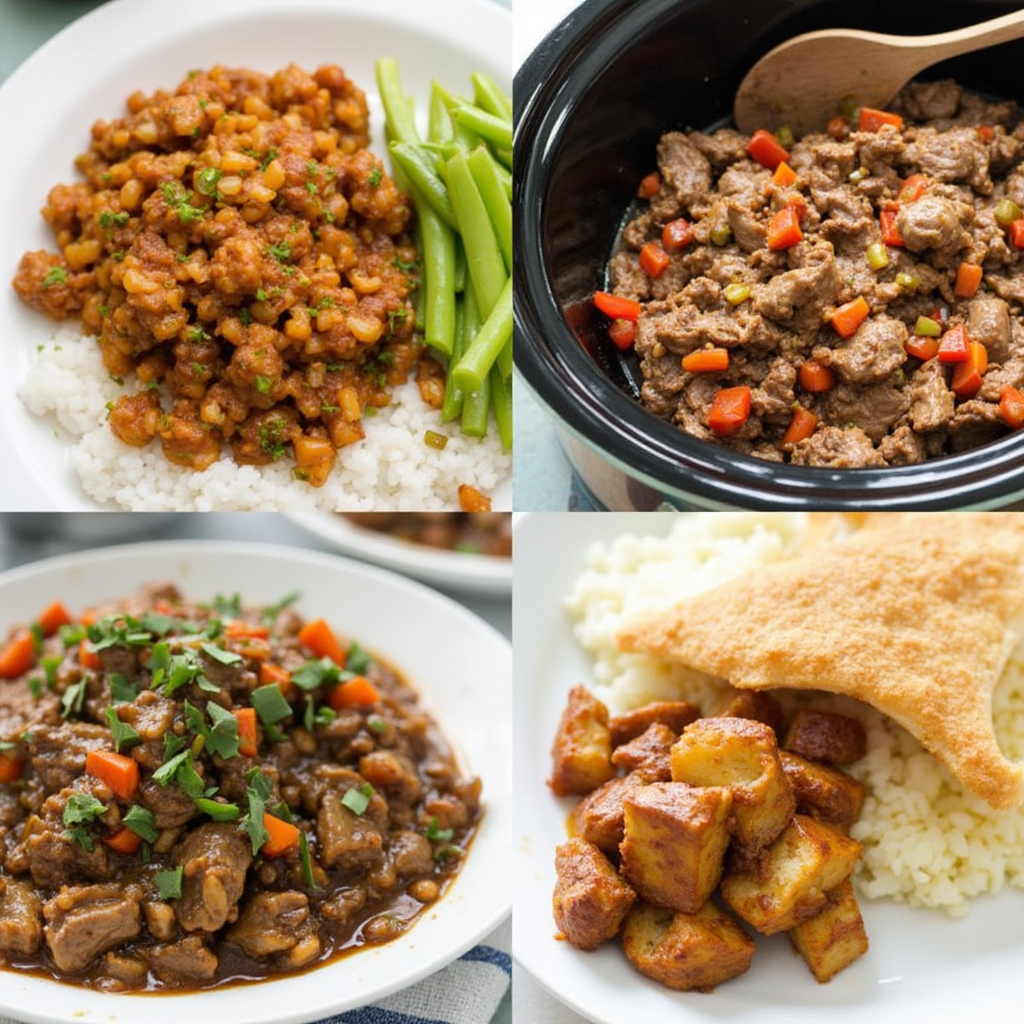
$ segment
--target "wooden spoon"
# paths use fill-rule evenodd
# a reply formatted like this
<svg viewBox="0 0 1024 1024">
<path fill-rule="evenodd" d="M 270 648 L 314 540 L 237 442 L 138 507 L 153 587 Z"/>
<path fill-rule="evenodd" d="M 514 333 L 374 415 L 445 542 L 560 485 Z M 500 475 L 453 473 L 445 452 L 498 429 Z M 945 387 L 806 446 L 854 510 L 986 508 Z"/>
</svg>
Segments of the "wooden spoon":
<svg viewBox="0 0 1024 1024">
<path fill-rule="evenodd" d="M 823 30 L 800 35 L 777 46 L 759 60 L 740 84 L 734 106 L 734 121 L 741 132 L 750 133 L 761 127 L 773 131 L 785 125 L 798 137 L 809 132 L 823 130 L 829 118 L 838 112 L 839 101 L 851 96 L 858 106 L 884 107 L 914 75 L 938 61 L 1024 36 L 1024 9 L 982 23 L 942 33 L 914 37 L 883 34 L 850 29 Z"/>
</svg>

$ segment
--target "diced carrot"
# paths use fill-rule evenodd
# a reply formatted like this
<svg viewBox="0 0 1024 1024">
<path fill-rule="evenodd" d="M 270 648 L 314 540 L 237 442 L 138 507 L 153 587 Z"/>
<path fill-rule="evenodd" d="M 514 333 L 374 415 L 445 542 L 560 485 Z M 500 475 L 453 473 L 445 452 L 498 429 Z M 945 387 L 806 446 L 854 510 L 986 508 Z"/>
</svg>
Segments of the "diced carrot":
<svg viewBox="0 0 1024 1024">
<path fill-rule="evenodd" d="M 463 512 L 490 512 L 492 508 L 492 501 L 490 497 L 471 485 L 467 484 L 460 484 L 457 489 L 459 510 Z"/>
<path fill-rule="evenodd" d="M 898 201 L 911 203 L 919 199 L 924 195 L 931 180 L 927 175 L 916 173 L 911 175 L 903 182 L 898 193 Z"/>
<path fill-rule="evenodd" d="M 724 348 L 702 348 L 694 351 L 681 358 L 681 364 L 684 371 L 696 373 L 721 371 L 727 369 L 729 364 L 729 351 Z"/>
<path fill-rule="evenodd" d="M 224 626 L 224 636 L 229 639 L 240 638 L 269 638 L 269 626 L 254 624 L 238 619 L 231 619 Z"/>
<path fill-rule="evenodd" d="M 993 125 L 979 125 L 976 130 L 979 137 L 983 142 L 989 142 L 993 138 L 995 133 Z"/>
<path fill-rule="evenodd" d="M 268 836 L 261 848 L 261 852 L 264 857 L 279 857 L 289 853 L 298 846 L 299 838 L 299 829 L 293 824 L 276 817 L 265 811 L 262 820 Z"/>
<path fill-rule="evenodd" d="M 1002 389 L 1000 396 L 999 407 L 1000 414 L 1008 426 L 1014 429 L 1018 429 L 1024 426 L 1024 393 L 1015 387 L 1008 385 Z"/>
<path fill-rule="evenodd" d="M 641 248 L 639 258 L 641 268 L 651 277 L 656 278 L 661 276 L 669 265 L 669 256 L 662 247 L 650 241 Z"/>
<path fill-rule="evenodd" d="M 100 656 L 88 641 L 84 640 L 79 644 L 79 663 L 84 668 L 97 671 L 102 667 L 102 662 Z"/>
<path fill-rule="evenodd" d="M 800 226 L 800 214 L 798 208 L 792 205 L 787 205 L 773 215 L 767 226 L 766 233 L 766 240 L 769 249 L 775 251 L 786 249 L 795 245 L 803 239 L 803 233 Z"/>
<path fill-rule="evenodd" d="M 71 616 L 64 604 L 59 600 L 55 600 L 39 616 L 36 621 L 46 637 L 56 633 L 61 626 L 69 624 L 73 621 Z"/>
<path fill-rule="evenodd" d="M 807 360 L 800 364 L 798 371 L 798 376 L 800 383 L 804 390 L 813 393 L 818 393 L 830 390 L 835 385 L 835 373 L 831 368 L 813 360 Z"/>
<path fill-rule="evenodd" d="M 105 845 L 119 853 L 130 855 L 135 854 L 140 848 L 143 838 L 125 825 L 114 834 L 101 840 Z"/>
<path fill-rule="evenodd" d="M 1011 222 L 1009 226 L 1009 232 L 1011 243 L 1014 248 L 1020 249 L 1024 248 L 1024 219 L 1018 219 Z"/>
<path fill-rule="evenodd" d="M 959 363 L 966 362 L 969 357 L 968 345 L 970 340 L 965 327 L 961 324 L 956 324 L 945 332 L 940 340 L 937 352 L 937 357 L 941 363 Z"/>
<path fill-rule="evenodd" d="M 79 617 L 79 621 L 82 626 L 87 627 L 94 625 L 98 619 L 98 614 L 94 611 L 85 611 Z"/>
<path fill-rule="evenodd" d="M 844 338 L 848 338 L 852 336 L 860 325 L 870 313 L 870 308 L 864 296 L 859 296 L 835 310 L 830 319 L 835 330 Z"/>
<path fill-rule="evenodd" d="M 286 699 L 292 699 L 295 687 L 291 680 L 291 673 L 280 665 L 267 661 L 262 661 L 259 667 L 259 680 L 262 685 L 277 684 Z"/>
<path fill-rule="evenodd" d="M 835 115 L 829 119 L 826 128 L 827 134 L 834 139 L 840 140 L 845 136 L 849 123 L 847 119 L 841 115 Z"/>
<path fill-rule="evenodd" d="M 684 218 L 677 218 L 664 224 L 662 232 L 662 247 L 669 251 L 677 251 L 685 248 L 690 245 L 693 239 L 693 231 L 689 221 Z"/>
<path fill-rule="evenodd" d="M 634 345 L 636 336 L 636 322 L 620 318 L 612 321 L 608 327 L 608 335 L 613 344 L 620 350 L 628 350 Z"/>
<path fill-rule="evenodd" d="M 909 338 L 905 344 L 905 349 L 908 354 L 923 361 L 926 361 L 935 357 L 939 348 L 939 340 L 933 337 L 921 336 L 916 335 Z"/>
<path fill-rule="evenodd" d="M 737 431 L 749 418 L 751 403 L 751 389 L 747 386 L 741 385 L 719 390 L 714 396 L 708 419 L 708 427 L 721 437 L 729 436 Z"/>
<path fill-rule="evenodd" d="M 652 171 L 643 177 L 638 186 L 637 193 L 638 197 L 648 199 L 656 195 L 660 188 L 661 182 L 661 177 L 658 171 Z"/>
<path fill-rule="evenodd" d="M 20 758 L 8 756 L 8 753 L 0 753 L 0 783 L 16 781 L 20 777 L 24 764 L 24 760 Z"/>
<path fill-rule="evenodd" d="M 972 340 L 967 343 L 968 358 L 964 361 L 956 363 L 953 370 L 950 387 L 953 392 L 960 398 L 965 399 L 973 398 L 981 388 L 982 378 L 987 366 L 988 359 L 987 350 L 982 343 Z"/>
<path fill-rule="evenodd" d="M 879 222 L 882 241 L 885 245 L 893 247 L 901 247 L 905 244 L 900 233 L 897 223 L 898 210 L 893 208 L 880 211 Z"/>
<path fill-rule="evenodd" d="M 346 656 L 334 632 L 323 618 L 307 621 L 300 629 L 297 635 L 300 642 L 309 648 L 319 657 L 327 657 L 340 666 L 344 666 Z"/>
<path fill-rule="evenodd" d="M 818 423 L 819 419 L 817 415 L 802 406 L 796 405 L 793 411 L 791 420 L 780 442 L 783 448 L 791 447 L 812 435 Z"/>
<path fill-rule="evenodd" d="M 794 169 L 784 160 L 778 164 L 773 173 L 772 178 L 773 184 L 784 188 L 793 184 L 797 179 L 797 175 Z"/>
<path fill-rule="evenodd" d="M 110 751 L 102 750 L 91 750 L 86 755 L 86 772 L 106 784 L 117 797 L 124 799 L 131 797 L 138 789 L 139 779 L 139 765 L 133 758 Z"/>
<path fill-rule="evenodd" d="M 954 294 L 961 298 L 971 298 L 976 294 L 982 279 L 983 273 L 981 265 L 965 262 L 960 263 L 958 267 L 954 287 Z"/>
<path fill-rule="evenodd" d="M 368 706 L 378 703 L 380 699 L 380 694 L 370 681 L 363 676 L 357 675 L 337 685 L 328 696 L 328 703 L 336 712 L 345 708 L 361 706 Z"/>
<path fill-rule="evenodd" d="M 257 661 L 263 661 L 270 657 L 272 650 L 269 639 L 256 636 L 248 636 L 234 639 L 229 646 L 231 650 L 246 658 Z"/>
<path fill-rule="evenodd" d="M 36 658 L 34 638 L 29 630 L 23 630 L 16 633 L 0 651 L 0 678 L 11 679 L 21 675 L 29 670 L 35 663 Z"/>
<path fill-rule="evenodd" d="M 638 301 L 601 291 L 596 291 L 593 296 L 593 302 L 595 307 L 607 316 L 613 319 L 623 319 L 635 321 L 639 318 L 641 307 Z"/>
<path fill-rule="evenodd" d="M 247 757 L 252 757 L 256 755 L 258 748 L 257 725 L 257 717 L 255 707 L 243 707 L 235 710 L 234 714 L 237 720 L 237 733 L 239 745 L 238 749 L 240 754 Z"/>
<path fill-rule="evenodd" d="M 758 129 L 751 137 L 746 146 L 746 153 L 769 170 L 775 170 L 781 162 L 789 160 L 790 154 L 778 141 L 774 135 L 763 129 Z"/>
<path fill-rule="evenodd" d="M 859 111 L 858 124 L 858 130 L 872 132 L 877 131 L 886 125 L 891 125 L 899 130 L 903 129 L 903 120 L 901 116 L 891 112 L 869 107 L 861 107 Z"/>
</svg>

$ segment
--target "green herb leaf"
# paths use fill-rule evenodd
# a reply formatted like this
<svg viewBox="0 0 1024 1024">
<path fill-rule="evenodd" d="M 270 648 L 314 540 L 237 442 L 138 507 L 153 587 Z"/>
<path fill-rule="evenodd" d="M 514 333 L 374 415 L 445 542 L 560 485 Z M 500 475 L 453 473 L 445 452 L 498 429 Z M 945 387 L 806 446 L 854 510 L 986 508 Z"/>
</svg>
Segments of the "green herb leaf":
<svg viewBox="0 0 1024 1024">
<path fill-rule="evenodd" d="M 163 900 L 180 899 L 182 891 L 183 868 L 180 864 L 177 868 L 156 872 L 153 876 L 153 882 Z"/>
<path fill-rule="evenodd" d="M 61 717 L 66 718 L 76 717 L 81 714 L 88 685 L 88 679 L 83 679 L 68 686 L 61 698 Z"/>
<path fill-rule="evenodd" d="M 59 266 L 54 266 L 46 274 L 42 282 L 42 288 L 49 288 L 56 284 L 66 283 L 67 277 L 67 273 L 65 269 Z"/>
<path fill-rule="evenodd" d="M 211 702 L 207 704 L 207 711 L 212 725 L 206 736 L 206 746 L 213 753 L 225 759 L 238 756 L 239 741 L 238 736 L 238 720 L 233 713 L 224 709 L 215 703 Z"/>
<path fill-rule="evenodd" d="M 307 661 L 292 673 L 291 679 L 294 684 L 305 690 L 312 690 L 324 684 L 333 684 L 350 678 L 356 673 L 343 670 L 327 657 L 321 659 Z"/>
<path fill-rule="evenodd" d="M 232 665 L 237 664 L 243 661 L 243 657 L 235 652 L 227 650 L 210 643 L 205 643 L 200 646 L 203 652 L 221 664 L 226 665 Z"/>
<path fill-rule="evenodd" d="M 108 680 L 112 700 L 116 703 L 129 703 L 135 700 L 139 692 L 139 685 L 130 681 L 127 676 L 121 673 L 109 673 Z"/>
<path fill-rule="evenodd" d="M 250 693 L 250 703 L 265 726 L 271 726 L 289 716 L 293 713 L 291 707 L 283 695 L 278 684 L 274 683 L 259 687 Z"/>
<path fill-rule="evenodd" d="M 131 725 L 120 720 L 116 708 L 110 704 L 105 710 L 105 716 L 110 729 L 114 744 L 115 752 L 120 753 L 121 749 L 135 746 L 142 742 L 142 737 Z"/>
<path fill-rule="evenodd" d="M 132 805 L 122 817 L 122 823 L 147 842 L 152 843 L 156 841 L 159 835 L 155 825 L 155 817 L 151 811 L 139 805 Z"/>
<path fill-rule="evenodd" d="M 452 829 L 440 829 L 438 819 L 436 816 L 431 819 L 426 832 L 426 837 L 430 840 L 436 842 L 449 842 L 453 837 L 454 833 Z"/>
<path fill-rule="evenodd" d="M 196 806 L 204 813 L 208 815 L 215 821 L 236 821 L 240 815 L 240 808 L 235 803 L 225 803 L 203 797 L 196 801 Z"/>
<path fill-rule="evenodd" d="M 314 875 L 311 856 L 307 837 L 305 832 L 300 831 L 299 838 L 299 851 L 300 863 L 305 884 L 308 889 L 317 889 L 319 888 Z"/>
<path fill-rule="evenodd" d="M 208 196 L 216 196 L 217 192 L 217 185 L 223 173 L 220 169 L 212 167 L 206 167 L 198 173 L 196 180 L 196 188 L 202 194 Z"/>
<path fill-rule="evenodd" d="M 236 593 L 228 597 L 220 595 L 216 596 L 213 600 L 213 607 L 222 618 L 238 618 L 242 616 L 240 594 Z"/>
<path fill-rule="evenodd" d="M 347 790 L 341 799 L 341 804 L 357 815 L 362 815 L 367 809 L 375 792 L 369 782 Z"/>
<path fill-rule="evenodd" d="M 345 668 L 354 674 L 364 674 L 369 670 L 373 663 L 371 656 L 364 650 L 360 646 L 356 641 L 352 641 L 346 654 Z"/>
<path fill-rule="evenodd" d="M 242 827 L 250 839 L 253 856 L 258 855 L 259 851 L 270 836 L 263 824 L 263 816 L 266 810 L 266 804 L 272 794 L 272 783 L 259 768 L 254 768 L 245 774 L 248 784 L 247 794 L 248 812 L 242 819 Z"/>
</svg>

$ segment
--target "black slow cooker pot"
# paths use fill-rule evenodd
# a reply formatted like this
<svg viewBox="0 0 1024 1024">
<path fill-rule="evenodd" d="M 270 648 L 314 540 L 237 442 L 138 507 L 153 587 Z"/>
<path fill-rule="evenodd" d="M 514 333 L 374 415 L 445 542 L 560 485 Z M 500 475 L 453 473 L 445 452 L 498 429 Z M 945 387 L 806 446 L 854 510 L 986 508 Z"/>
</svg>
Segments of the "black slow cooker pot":
<svg viewBox="0 0 1024 1024">
<path fill-rule="evenodd" d="M 1024 432 L 971 451 L 909 467 L 874 470 L 826 470 L 767 463 L 688 436 L 644 410 L 636 398 L 635 372 L 594 327 L 589 296 L 603 286 L 606 263 L 640 178 L 650 170 L 658 137 L 666 130 L 714 126 L 729 118 L 736 87 L 755 59 L 779 42 L 802 32 L 831 27 L 852 27 L 905 35 L 939 32 L 1004 14 L 1018 5 L 980 0 L 946 2 L 858 0 L 587 0 L 543 40 L 515 77 L 515 362 L 519 377 L 553 417 L 566 455 L 596 505 L 610 509 L 896 509 L 1007 508 L 1024 499 Z M 985 50 L 930 69 L 925 77 L 952 77 L 977 91 L 1024 102 L 1024 41 Z"/>
</svg>

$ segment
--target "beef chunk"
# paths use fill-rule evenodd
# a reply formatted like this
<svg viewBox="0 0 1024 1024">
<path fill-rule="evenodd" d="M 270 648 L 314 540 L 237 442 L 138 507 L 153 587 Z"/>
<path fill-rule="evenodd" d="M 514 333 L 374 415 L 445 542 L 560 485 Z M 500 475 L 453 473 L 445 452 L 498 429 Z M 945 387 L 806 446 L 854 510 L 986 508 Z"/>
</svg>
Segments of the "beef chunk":
<svg viewBox="0 0 1024 1024">
<path fill-rule="evenodd" d="M 141 929 L 140 905 L 142 894 L 137 886 L 123 886 L 112 884 L 62 887 L 58 894 L 44 905 L 43 912 L 46 922 L 44 933 L 54 962 L 61 970 L 73 973 L 85 969 L 98 954 L 113 948 L 138 935 Z"/>
<path fill-rule="evenodd" d="M 215 931 L 237 917 L 237 905 L 243 891 L 247 872 L 253 858 L 249 841 L 233 824 L 211 822 L 199 826 L 186 835 L 178 854 L 178 861 L 183 869 L 181 898 L 177 905 L 178 920 L 186 931 Z"/>
</svg>

